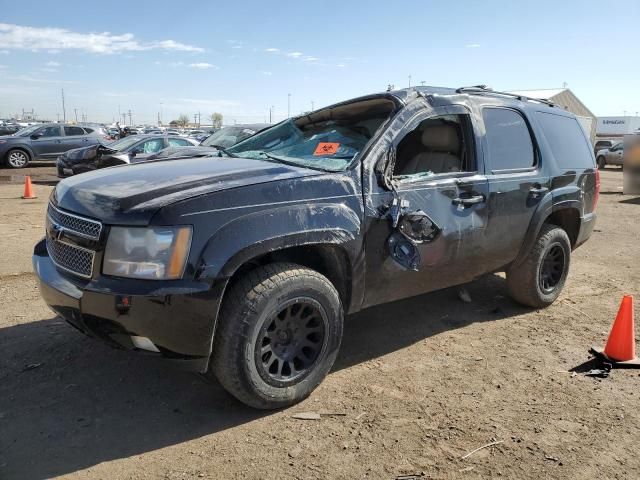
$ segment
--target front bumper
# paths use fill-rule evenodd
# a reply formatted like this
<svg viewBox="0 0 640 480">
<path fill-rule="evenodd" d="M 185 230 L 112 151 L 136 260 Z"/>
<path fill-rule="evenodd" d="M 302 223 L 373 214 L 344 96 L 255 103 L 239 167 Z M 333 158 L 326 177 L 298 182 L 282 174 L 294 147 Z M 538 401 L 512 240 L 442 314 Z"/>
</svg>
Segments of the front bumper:
<svg viewBox="0 0 640 480">
<path fill-rule="evenodd" d="M 184 280 L 160 282 L 156 281 L 103 277 L 85 282 L 58 270 L 49 257 L 44 239 L 36 245 L 32 259 L 34 270 L 38 278 L 41 295 L 50 308 L 72 325 L 86 334 L 104 341 L 116 347 L 128 349 L 136 349 L 131 337 L 136 336 L 150 339 L 163 356 L 179 360 L 189 370 L 206 371 L 211 350 L 215 321 L 224 287 L 222 283 L 213 283 Z"/>
</svg>

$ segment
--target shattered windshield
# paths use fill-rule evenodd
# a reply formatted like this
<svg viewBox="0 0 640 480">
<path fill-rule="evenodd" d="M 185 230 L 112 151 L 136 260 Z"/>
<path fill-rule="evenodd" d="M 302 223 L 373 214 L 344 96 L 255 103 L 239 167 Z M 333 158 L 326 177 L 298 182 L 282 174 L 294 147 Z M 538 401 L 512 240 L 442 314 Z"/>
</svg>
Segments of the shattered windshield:
<svg viewBox="0 0 640 480">
<path fill-rule="evenodd" d="M 109 148 L 114 150 L 121 151 L 125 150 L 141 140 L 140 137 L 133 136 L 129 136 L 115 141 L 106 145 Z"/>
<path fill-rule="evenodd" d="M 328 171 L 337 171 L 344 170 L 369 142 L 383 122 L 388 118 L 394 106 L 385 100 L 377 99 L 353 103 L 323 110 L 285 121 L 269 129 L 259 133 L 227 149 L 228 153 L 237 157 L 257 159 L 279 162 Z"/>
<path fill-rule="evenodd" d="M 201 144 L 201 146 L 221 146 L 227 148 L 249 137 L 255 133 L 255 130 L 244 127 L 225 127 L 206 138 Z"/>
</svg>

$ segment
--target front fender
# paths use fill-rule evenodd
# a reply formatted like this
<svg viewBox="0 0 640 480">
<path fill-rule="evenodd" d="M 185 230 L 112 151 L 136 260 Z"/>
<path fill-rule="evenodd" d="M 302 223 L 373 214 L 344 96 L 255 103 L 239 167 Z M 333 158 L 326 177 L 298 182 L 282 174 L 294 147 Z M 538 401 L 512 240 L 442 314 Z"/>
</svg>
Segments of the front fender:
<svg viewBox="0 0 640 480">
<path fill-rule="evenodd" d="M 38 158 L 33 149 L 26 143 L 16 143 L 12 144 L 6 143 L 2 152 L 2 158 L 4 158 L 9 151 L 14 149 L 18 149 L 26 151 L 29 155 L 32 161 Z"/>
<path fill-rule="evenodd" d="M 252 258 L 271 252 L 290 247 L 314 244 L 322 244 L 345 245 L 347 253 L 352 260 L 358 249 L 361 220 L 357 213 L 343 204 L 322 204 L 283 206 L 257 212 L 237 218 L 220 228 L 207 242 L 200 257 L 200 278 L 229 278 L 239 267 Z"/>
</svg>

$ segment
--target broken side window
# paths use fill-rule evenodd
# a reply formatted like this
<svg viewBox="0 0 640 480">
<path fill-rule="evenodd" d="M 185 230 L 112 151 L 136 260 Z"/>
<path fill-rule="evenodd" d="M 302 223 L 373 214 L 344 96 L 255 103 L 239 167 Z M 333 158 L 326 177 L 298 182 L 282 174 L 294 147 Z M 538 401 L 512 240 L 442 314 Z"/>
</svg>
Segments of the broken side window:
<svg viewBox="0 0 640 480">
<path fill-rule="evenodd" d="M 473 134 L 469 115 L 463 114 L 445 115 L 430 118 L 423 121 L 414 129 L 406 134 L 398 145 L 393 175 L 394 179 L 400 181 L 432 176 L 438 174 L 460 172 L 472 172 L 476 170 L 475 160 L 473 156 Z"/>
</svg>

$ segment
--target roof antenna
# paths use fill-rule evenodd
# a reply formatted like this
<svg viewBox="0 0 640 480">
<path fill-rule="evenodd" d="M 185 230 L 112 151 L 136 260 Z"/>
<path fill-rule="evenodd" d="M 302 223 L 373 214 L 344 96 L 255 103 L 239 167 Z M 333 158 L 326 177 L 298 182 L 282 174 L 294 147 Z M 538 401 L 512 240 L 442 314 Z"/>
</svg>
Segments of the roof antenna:
<svg viewBox="0 0 640 480">
<path fill-rule="evenodd" d="M 568 83 L 567 82 L 563 82 L 562 87 L 563 88 L 567 89 L 566 88 L 568 87 Z"/>
</svg>

